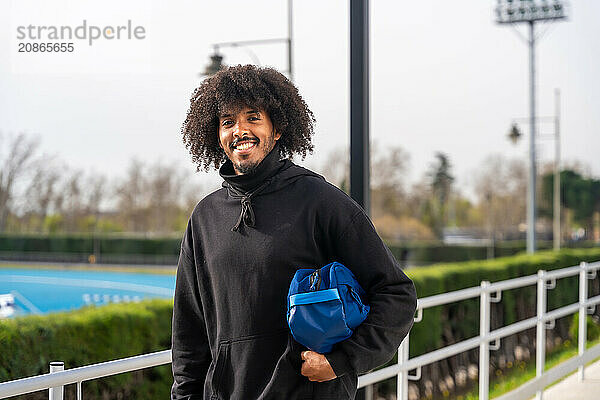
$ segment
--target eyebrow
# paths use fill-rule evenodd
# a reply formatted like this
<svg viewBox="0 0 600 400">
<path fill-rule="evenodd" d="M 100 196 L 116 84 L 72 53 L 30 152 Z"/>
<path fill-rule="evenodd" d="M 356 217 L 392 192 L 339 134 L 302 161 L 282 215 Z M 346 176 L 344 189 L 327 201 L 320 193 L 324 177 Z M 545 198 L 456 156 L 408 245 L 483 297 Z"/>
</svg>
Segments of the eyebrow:
<svg viewBox="0 0 600 400">
<path fill-rule="evenodd" d="M 258 110 L 250 110 L 246 112 L 246 115 L 253 114 L 260 114 L 260 111 Z M 221 119 L 224 118 L 232 117 L 232 114 L 222 114 L 220 117 Z"/>
</svg>

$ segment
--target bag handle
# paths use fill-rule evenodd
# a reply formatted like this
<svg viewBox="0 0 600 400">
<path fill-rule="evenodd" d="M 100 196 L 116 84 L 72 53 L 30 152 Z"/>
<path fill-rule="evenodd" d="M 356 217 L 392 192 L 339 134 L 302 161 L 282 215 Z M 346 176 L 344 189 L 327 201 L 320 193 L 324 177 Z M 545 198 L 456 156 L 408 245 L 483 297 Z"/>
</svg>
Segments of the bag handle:
<svg viewBox="0 0 600 400">
<path fill-rule="evenodd" d="M 289 296 L 290 309 L 295 306 L 325 302 L 333 300 L 341 300 L 337 287 L 332 289 L 322 290 L 318 291 L 302 293 L 297 294 Z"/>
</svg>

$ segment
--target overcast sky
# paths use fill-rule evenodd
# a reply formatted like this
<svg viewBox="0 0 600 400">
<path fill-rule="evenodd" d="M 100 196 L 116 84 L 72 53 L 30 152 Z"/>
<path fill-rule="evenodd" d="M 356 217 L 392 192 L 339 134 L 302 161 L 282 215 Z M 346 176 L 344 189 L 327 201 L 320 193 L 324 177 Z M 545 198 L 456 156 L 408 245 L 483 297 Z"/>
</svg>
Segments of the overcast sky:
<svg viewBox="0 0 600 400">
<path fill-rule="evenodd" d="M 71 167 L 102 172 L 114 177 L 120 176 L 132 158 L 181 162 L 182 168 L 196 171 L 181 141 L 180 131 L 193 89 L 201 82 L 198 73 L 206 67 L 213 43 L 287 36 L 287 1 L 131 1 L 7 0 L 0 2 L 0 131 L 7 133 L 26 132 L 40 137 L 42 151 L 59 156 Z M 409 179 L 418 180 L 434 160 L 435 151 L 448 153 L 460 188 L 472 188 L 472 178 L 488 154 L 499 153 L 509 157 L 527 157 L 527 139 L 514 147 L 506 138 L 512 119 L 528 116 L 528 48 L 516 31 L 524 29 L 494 23 L 494 1 L 411 1 L 371 0 L 371 140 L 381 147 L 400 145 L 410 155 Z M 537 26 L 542 36 L 536 49 L 538 114 L 546 117 L 554 114 L 554 88 L 560 88 L 562 96 L 561 125 L 563 161 L 580 161 L 596 177 L 600 176 L 600 81 L 597 75 L 600 70 L 600 1 L 574 0 L 569 2 L 569 20 Z M 315 153 L 304 161 L 310 166 L 323 165 L 333 150 L 349 150 L 349 1 L 336 0 L 294 0 L 293 25 L 295 82 L 316 116 Z M 71 40 L 75 46 L 73 53 L 18 53 L 17 30 L 17 26 L 80 26 L 82 22 L 101 27 L 131 24 L 144 27 L 145 39 L 96 40 L 91 46 L 84 40 Z M 282 43 L 249 48 L 262 64 L 286 70 L 286 47 Z M 252 63 L 252 55 L 241 48 L 222 49 L 227 64 Z M 553 141 L 539 141 L 540 162 L 552 161 Z M 542 134 L 553 133 L 553 125 L 541 125 Z"/>
</svg>

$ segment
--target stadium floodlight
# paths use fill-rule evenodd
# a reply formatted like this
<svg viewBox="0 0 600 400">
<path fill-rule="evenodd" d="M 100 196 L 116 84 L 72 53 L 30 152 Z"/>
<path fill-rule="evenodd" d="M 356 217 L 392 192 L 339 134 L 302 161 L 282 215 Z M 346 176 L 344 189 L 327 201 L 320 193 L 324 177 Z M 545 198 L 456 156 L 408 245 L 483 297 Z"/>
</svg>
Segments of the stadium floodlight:
<svg viewBox="0 0 600 400">
<path fill-rule="evenodd" d="M 563 0 L 497 0 L 497 5 L 495 11 L 497 24 L 529 23 L 529 37 L 528 42 L 530 53 L 530 140 L 529 151 L 530 155 L 529 166 L 529 181 L 527 191 L 527 253 L 535 253 L 536 245 L 536 236 L 535 232 L 536 214 L 536 156 L 535 145 L 536 123 L 535 96 L 535 44 L 536 40 L 535 27 L 535 22 L 551 22 L 566 19 L 565 5 Z"/>
<path fill-rule="evenodd" d="M 558 0 L 551 1 L 547 0 L 521 0 L 517 1 L 511 0 L 498 0 L 496 8 L 497 23 L 511 23 L 556 20 L 566 18 L 565 9 L 563 2 Z"/>
</svg>

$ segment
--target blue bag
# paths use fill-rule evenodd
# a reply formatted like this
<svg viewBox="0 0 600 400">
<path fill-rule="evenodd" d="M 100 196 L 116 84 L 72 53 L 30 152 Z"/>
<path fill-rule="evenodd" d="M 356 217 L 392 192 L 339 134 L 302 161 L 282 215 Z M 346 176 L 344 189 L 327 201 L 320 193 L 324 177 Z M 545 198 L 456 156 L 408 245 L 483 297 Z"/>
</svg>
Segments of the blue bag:
<svg viewBox="0 0 600 400">
<path fill-rule="evenodd" d="M 327 353 L 331 351 L 334 344 L 350 337 L 354 329 L 365 320 L 370 309 L 362 300 L 365 293 L 350 270 L 338 262 L 333 262 L 319 269 L 301 269 L 296 272 L 289 289 L 287 304 L 287 321 L 294 339 L 308 348 L 319 353 Z"/>
</svg>

